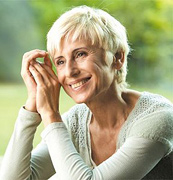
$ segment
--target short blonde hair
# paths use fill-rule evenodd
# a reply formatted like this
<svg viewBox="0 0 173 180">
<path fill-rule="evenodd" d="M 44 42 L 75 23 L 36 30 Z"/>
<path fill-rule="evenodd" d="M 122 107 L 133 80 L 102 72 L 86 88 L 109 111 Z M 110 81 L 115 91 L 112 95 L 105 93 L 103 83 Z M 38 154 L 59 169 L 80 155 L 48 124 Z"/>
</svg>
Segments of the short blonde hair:
<svg viewBox="0 0 173 180">
<path fill-rule="evenodd" d="M 125 28 L 122 24 L 109 14 L 101 9 L 97 9 L 86 6 L 80 6 L 72 9 L 66 12 L 59 17 L 54 23 L 47 35 L 47 49 L 51 56 L 53 57 L 56 50 L 60 51 L 60 48 L 62 41 L 66 40 L 68 41 L 70 35 L 72 35 L 72 41 L 78 40 L 82 39 L 91 42 L 92 45 L 96 45 L 102 48 L 107 52 L 111 52 L 114 56 L 116 52 L 124 52 L 124 62 L 123 66 L 117 73 L 117 82 L 121 88 L 125 88 L 127 84 L 126 82 L 127 68 L 127 56 L 130 50 L 127 40 L 126 32 Z"/>
</svg>

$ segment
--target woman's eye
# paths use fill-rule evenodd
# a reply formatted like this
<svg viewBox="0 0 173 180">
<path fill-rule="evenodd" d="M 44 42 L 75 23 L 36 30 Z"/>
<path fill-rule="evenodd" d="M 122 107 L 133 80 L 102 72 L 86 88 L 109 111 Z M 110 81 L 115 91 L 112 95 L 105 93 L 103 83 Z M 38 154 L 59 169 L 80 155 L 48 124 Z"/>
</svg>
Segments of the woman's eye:
<svg viewBox="0 0 173 180">
<path fill-rule="evenodd" d="M 58 60 L 56 63 L 58 66 L 64 64 L 64 61 L 62 60 Z"/>
<path fill-rule="evenodd" d="M 76 58 L 82 57 L 87 55 L 86 54 L 85 52 L 84 52 L 80 52 L 76 54 Z"/>
</svg>

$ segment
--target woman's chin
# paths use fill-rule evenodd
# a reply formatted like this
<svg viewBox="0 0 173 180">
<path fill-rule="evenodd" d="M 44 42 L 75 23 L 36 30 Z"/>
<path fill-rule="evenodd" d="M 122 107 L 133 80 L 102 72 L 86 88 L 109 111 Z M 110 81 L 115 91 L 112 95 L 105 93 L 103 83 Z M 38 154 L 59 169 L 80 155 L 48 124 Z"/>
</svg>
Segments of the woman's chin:
<svg viewBox="0 0 173 180">
<path fill-rule="evenodd" d="M 88 102 L 85 100 L 87 99 L 85 99 L 71 98 L 75 101 L 76 104 L 80 104 Z"/>
<path fill-rule="evenodd" d="M 77 96 L 73 97 L 75 96 L 71 97 L 77 104 L 85 103 L 86 104 L 89 100 L 90 98 L 88 96 L 84 95 L 79 95 Z"/>
<path fill-rule="evenodd" d="M 95 95 L 94 90 L 89 90 L 87 89 L 83 91 L 78 91 L 74 92 L 70 91 L 66 91 L 66 92 L 68 95 L 69 96 L 74 100 L 72 101 L 76 101 L 74 102 L 78 104 L 85 103 L 85 104 L 90 101 L 91 101 L 92 97 Z"/>
</svg>

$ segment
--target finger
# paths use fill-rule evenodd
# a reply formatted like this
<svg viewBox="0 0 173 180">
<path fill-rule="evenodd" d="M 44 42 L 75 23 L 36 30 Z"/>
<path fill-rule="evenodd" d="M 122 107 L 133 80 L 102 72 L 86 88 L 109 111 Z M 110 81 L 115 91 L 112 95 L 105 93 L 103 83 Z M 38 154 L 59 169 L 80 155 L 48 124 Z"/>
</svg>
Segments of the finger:
<svg viewBox="0 0 173 180">
<path fill-rule="evenodd" d="M 46 53 L 43 51 L 41 51 L 35 50 L 31 52 L 26 54 L 23 59 L 22 61 L 22 65 L 21 74 L 22 78 L 25 80 L 29 78 L 31 80 L 32 80 L 31 78 L 31 74 L 29 70 L 29 67 L 30 63 L 35 61 L 36 57 L 44 57 Z"/>
<path fill-rule="evenodd" d="M 48 53 L 47 53 L 44 59 L 44 63 L 51 68 L 52 68 L 52 63 Z"/>
<path fill-rule="evenodd" d="M 43 57 L 47 56 L 46 55 L 46 51 L 40 50 L 32 50 L 32 51 L 25 53 L 23 57 L 22 64 L 22 70 L 26 71 L 27 70 L 28 70 L 30 63 L 31 62 L 36 60 L 36 58 Z"/>
<path fill-rule="evenodd" d="M 49 74 L 53 79 L 57 81 L 58 79 L 52 68 L 51 68 L 48 66 L 44 64 L 41 64 L 42 67 L 46 69 Z"/>
<path fill-rule="evenodd" d="M 39 74 L 40 72 L 40 76 L 41 74 L 43 81 L 47 84 L 51 84 L 49 83 L 53 80 L 52 79 L 48 72 L 46 72 L 48 71 L 44 69 L 41 65 L 42 64 L 37 63 L 33 63 L 33 65 L 32 66 L 36 69 Z"/>
<path fill-rule="evenodd" d="M 30 65 L 29 67 L 29 71 L 30 71 L 37 85 L 39 85 L 43 84 L 43 82 L 42 75 L 38 72 L 34 66 Z"/>
<path fill-rule="evenodd" d="M 25 62 L 27 63 L 25 64 L 26 66 L 24 67 L 29 68 L 30 62 L 35 62 L 37 58 L 42 58 L 46 56 L 46 52 L 45 51 L 42 51 L 38 52 L 34 52 L 28 56 L 27 60 Z"/>
<path fill-rule="evenodd" d="M 35 49 L 27 52 L 23 55 L 23 59 L 26 59 L 31 55 L 35 53 L 46 53 L 46 51 L 44 50 Z"/>
<path fill-rule="evenodd" d="M 61 86 L 56 75 L 52 69 L 48 66 L 44 64 L 42 64 L 34 63 L 34 66 L 37 70 L 42 76 L 43 80 L 45 83 L 45 84 L 49 86 L 50 85 L 56 86 L 60 89 Z"/>
<path fill-rule="evenodd" d="M 32 84 L 36 84 L 36 83 L 33 76 L 29 70 L 28 69 L 29 78 L 26 79 L 29 80 Z"/>
<path fill-rule="evenodd" d="M 30 51 L 29 51 L 24 54 L 23 57 L 27 58 L 28 56 L 34 52 L 40 52 L 45 50 L 35 49 Z"/>
</svg>

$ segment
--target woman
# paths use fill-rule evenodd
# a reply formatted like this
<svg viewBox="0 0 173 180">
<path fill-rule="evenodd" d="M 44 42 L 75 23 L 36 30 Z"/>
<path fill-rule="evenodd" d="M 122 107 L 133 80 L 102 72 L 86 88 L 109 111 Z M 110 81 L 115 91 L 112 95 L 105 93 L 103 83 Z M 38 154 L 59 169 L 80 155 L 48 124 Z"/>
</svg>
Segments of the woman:
<svg viewBox="0 0 173 180">
<path fill-rule="evenodd" d="M 127 69 L 127 56 L 129 52 L 125 29 L 120 23 L 107 13 L 101 10 L 92 8 L 85 6 L 80 6 L 72 9 L 64 14 L 54 23 L 47 36 L 48 41 L 47 44 L 48 52 L 41 50 L 34 50 L 26 53 L 23 57 L 21 74 L 28 90 L 28 98 L 24 107 L 21 108 L 19 114 L 12 137 L 7 148 L 1 171 L 1 179 L 6 180 L 41 179 L 41 180 L 50 178 L 68 180 L 89 180 L 141 179 L 147 174 L 159 163 L 167 156 L 171 153 L 173 145 L 173 105 L 163 97 L 146 92 L 142 93 L 132 90 L 127 89 L 126 79 Z M 61 85 L 66 92 L 77 104 L 67 112 L 61 116 L 59 113 L 59 94 Z M 37 126 L 43 121 L 45 128 L 42 134 L 42 141 L 32 152 L 32 143 Z M 53 72 L 49 54 L 55 64 L 57 75 Z M 38 58 L 44 58 L 44 62 L 42 65 L 35 60 Z M 157 174 L 150 176 L 156 179 Z"/>
</svg>

